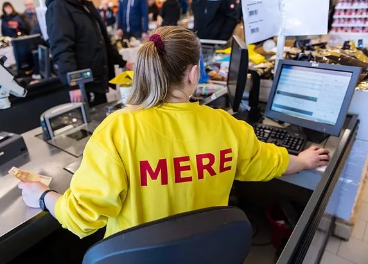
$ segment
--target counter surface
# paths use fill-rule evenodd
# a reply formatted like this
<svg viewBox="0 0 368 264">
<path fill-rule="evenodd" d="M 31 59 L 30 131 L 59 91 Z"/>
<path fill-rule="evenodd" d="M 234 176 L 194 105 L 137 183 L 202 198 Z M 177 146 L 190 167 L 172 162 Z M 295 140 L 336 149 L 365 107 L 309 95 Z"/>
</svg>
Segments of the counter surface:
<svg viewBox="0 0 368 264">
<path fill-rule="evenodd" d="M 26 224 L 27 222 L 41 213 L 41 209 L 33 209 L 26 206 L 22 199 L 21 191 L 17 186 L 19 181 L 7 173 L 12 166 L 20 167 L 24 169 L 39 174 L 53 177 L 50 187 L 62 193 L 68 188 L 72 175 L 63 169 L 67 165 L 76 160 L 74 157 L 64 152 L 49 145 L 35 136 L 41 133 L 41 127 L 28 132 L 23 135 L 25 141 L 28 148 L 28 153 L 13 160 L 1 166 L 0 167 L 0 243 L 7 239 L 13 230 Z"/>
<path fill-rule="evenodd" d="M 36 209 L 28 208 L 22 200 L 21 193 L 17 186 L 18 180 L 12 177 L 8 174 L 8 170 L 13 166 L 20 167 L 24 169 L 39 174 L 53 177 L 50 187 L 62 193 L 68 188 L 72 175 L 71 173 L 67 172 L 64 168 L 74 162 L 78 161 L 78 159 L 56 148 L 49 145 L 37 137 L 41 132 L 41 127 L 22 134 L 29 150 L 28 153 L 0 167 L 0 254 L 2 258 L 5 251 L 8 255 L 8 260 L 20 253 L 8 252 L 10 237 L 14 240 L 30 225 L 32 221 L 37 221 L 40 217 L 52 219 L 49 214 L 42 213 L 40 209 Z M 293 175 L 280 178 L 290 183 L 314 190 L 322 178 L 329 177 L 329 171 L 332 171 L 329 165 L 324 173 L 316 171 L 308 171 Z M 43 234 L 48 234 L 47 227 L 51 223 L 49 222 L 29 231 L 29 236 Z M 334 138 L 331 143 L 335 144 L 335 149 L 340 143 L 340 138 Z M 96 115 L 95 120 L 103 119 L 103 115 Z M 37 239 L 41 239 L 43 237 L 37 238 L 32 237 L 34 243 L 38 243 Z M 346 144 L 350 144 L 352 140 L 349 140 Z M 336 162 L 330 166 L 337 166 Z M 303 182 L 311 186 L 304 186 Z M 346 132 L 340 133 L 346 136 Z M 1 259 L 0 263 L 3 263 Z"/>
</svg>

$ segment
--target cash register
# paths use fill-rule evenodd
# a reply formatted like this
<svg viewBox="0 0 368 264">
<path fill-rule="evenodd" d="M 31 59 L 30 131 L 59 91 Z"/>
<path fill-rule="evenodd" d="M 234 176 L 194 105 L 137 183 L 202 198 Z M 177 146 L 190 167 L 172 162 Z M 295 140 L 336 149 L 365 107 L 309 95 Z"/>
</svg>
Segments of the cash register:
<svg viewBox="0 0 368 264">
<path fill-rule="evenodd" d="M 362 69 L 358 67 L 326 64 L 311 62 L 288 60 L 280 60 L 276 70 L 267 105 L 263 116 L 280 124 L 288 124 L 288 126 L 267 125 L 249 118 L 248 107 L 241 107 L 246 84 L 246 78 L 241 82 L 239 75 L 246 76 L 247 70 L 239 71 L 240 65 L 248 65 L 248 58 L 244 56 L 235 56 L 239 49 L 234 47 L 234 39 L 227 88 L 232 109 L 236 118 L 250 123 L 253 127 L 257 138 L 261 141 L 278 145 L 286 148 L 290 154 L 296 155 L 305 149 L 306 142 L 322 143 L 328 136 L 339 136 L 345 121 L 348 109 Z M 256 90 L 253 94 L 259 94 Z"/>
</svg>

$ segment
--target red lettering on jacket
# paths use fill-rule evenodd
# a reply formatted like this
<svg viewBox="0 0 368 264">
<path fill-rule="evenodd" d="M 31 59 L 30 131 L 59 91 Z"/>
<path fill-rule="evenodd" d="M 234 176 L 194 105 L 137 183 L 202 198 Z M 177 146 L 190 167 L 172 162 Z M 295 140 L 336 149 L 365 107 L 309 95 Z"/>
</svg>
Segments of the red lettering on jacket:
<svg viewBox="0 0 368 264">
<path fill-rule="evenodd" d="M 232 154 L 232 150 L 231 148 L 229 149 L 221 150 L 220 153 L 220 167 L 219 171 L 220 173 L 225 172 L 231 170 L 231 166 L 229 166 L 225 167 L 225 163 L 232 161 L 232 156 L 225 156 L 228 154 Z"/>
<path fill-rule="evenodd" d="M 215 162 L 215 157 L 213 154 L 209 153 L 205 153 L 205 154 L 196 155 L 196 159 L 198 175 L 198 179 L 204 179 L 204 171 L 206 170 L 211 176 L 215 176 L 216 174 L 215 170 L 212 167 Z M 209 163 L 205 164 L 204 165 L 204 160 L 207 159 Z"/>
<path fill-rule="evenodd" d="M 167 185 L 168 183 L 168 175 L 167 160 L 165 159 L 160 159 L 155 170 L 153 170 L 149 162 L 147 161 L 140 161 L 140 170 L 141 182 L 141 186 L 147 186 L 148 184 L 148 175 L 149 173 L 151 179 L 153 180 L 157 180 L 161 172 L 161 184 L 163 185 Z"/>
<path fill-rule="evenodd" d="M 191 176 L 187 177 L 182 177 L 182 172 L 191 170 L 190 165 L 181 165 L 182 162 L 186 162 L 190 161 L 190 160 L 189 156 L 186 156 L 182 157 L 178 157 L 173 159 L 174 168 L 175 176 L 175 183 L 180 183 L 193 181 Z"/>
</svg>

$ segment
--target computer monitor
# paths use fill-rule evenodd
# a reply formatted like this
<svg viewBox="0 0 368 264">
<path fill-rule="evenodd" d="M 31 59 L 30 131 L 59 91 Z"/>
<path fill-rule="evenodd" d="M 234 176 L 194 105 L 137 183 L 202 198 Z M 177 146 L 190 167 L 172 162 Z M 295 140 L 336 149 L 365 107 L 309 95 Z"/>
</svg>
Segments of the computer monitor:
<svg viewBox="0 0 368 264">
<path fill-rule="evenodd" d="M 39 45 L 38 48 L 38 56 L 39 74 L 45 79 L 49 79 L 50 77 L 50 56 L 49 49 L 46 47 L 42 45 Z"/>
<path fill-rule="evenodd" d="M 344 123 L 349 106 L 361 72 L 361 68 L 349 66 L 334 65 L 311 62 L 280 60 L 274 78 L 265 112 L 266 117 L 289 123 L 307 129 L 320 132 L 327 135 L 339 136 L 341 130 Z"/>
<path fill-rule="evenodd" d="M 229 67 L 227 85 L 228 93 L 230 100 L 230 102 L 233 112 L 238 112 L 245 88 L 247 80 L 248 68 L 248 52 L 246 44 L 237 36 L 233 36 L 232 49 L 231 54 L 231 58 Z"/>
<path fill-rule="evenodd" d="M 36 35 L 32 35 L 23 37 L 16 38 L 12 40 L 13 51 L 15 57 L 18 74 L 19 75 L 32 71 L 36 63 L 33 58 L 32 51 L 36 50 L 38 49 L 38 45 L 43 44 L 43 39 L 42 41 L 41 35 L 37 34 Z"/>
</svg>

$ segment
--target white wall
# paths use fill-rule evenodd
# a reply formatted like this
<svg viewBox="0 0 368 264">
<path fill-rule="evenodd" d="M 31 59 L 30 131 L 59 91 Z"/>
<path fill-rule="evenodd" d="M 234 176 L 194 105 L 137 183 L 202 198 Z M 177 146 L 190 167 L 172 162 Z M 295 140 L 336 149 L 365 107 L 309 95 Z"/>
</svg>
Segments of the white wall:
<svg viewBox="0 0 368 264">
<path fill-rule="evenodd" d="M 24 4 L 23 0 L 12 0 L 8 1 L 4 0 L 0 0 L 0 4 L 1 14 L 2 12 L 2 6 L 4 2 L 10 2 L 14 7 L 17 12 L 22 13 L 23 13 L 25 8 L 24 9 Z"/>
</svg>

